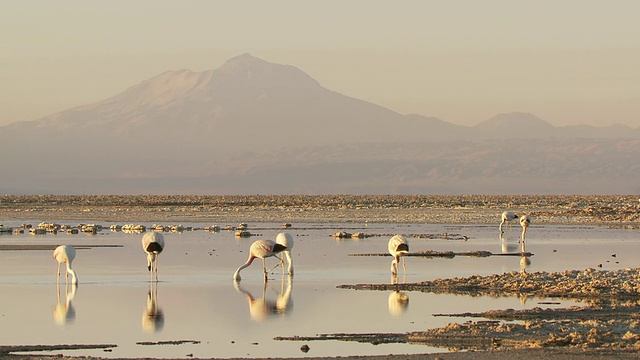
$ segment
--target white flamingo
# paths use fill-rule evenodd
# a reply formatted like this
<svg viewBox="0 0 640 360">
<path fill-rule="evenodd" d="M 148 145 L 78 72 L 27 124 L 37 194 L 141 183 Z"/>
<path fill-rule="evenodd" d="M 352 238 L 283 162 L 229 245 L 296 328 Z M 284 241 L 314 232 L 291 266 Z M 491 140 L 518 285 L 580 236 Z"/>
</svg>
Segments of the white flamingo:
<svg viewBox="0 0 640 360">
<path fill-rule="evenodd" d="M 76 255 L 76 251 L 74 247 L 70 245 L 61 245 L 56 247 L 53 253 L 53 257 L 58 263 L 57 279 L 57 283 L 59 283 L 60 277 L 60 268 L 62 263 L 66 264 L 66 280 L 68 283 L 68 277 L 70 273 L 72 276 L 72 284 L 77 285 L 78 279 L 75 272 L 72 268 L 72 263 Z"/>
<path fill-rule="evenodd" d="M 526 215 L 524 215 L 520 217 L 520 225 L 521 225 L 523 230 L 522 232 L 521 239 L 523 243 L 525 241 L 527 229 L 531 222 L 531 219 Z"/>
<path fill-rule="evenodd" d="M 277 234 L 276 239 L 276 243 L 285 246 L 286 248 L 283 252 L 287 260 L 288 268 L 288 274 L 293 276 L 294 272 L 293 264 L 291 254 L 292 249 L 294 244 L 294 240 L 292 234 L 282 232 L 282 233 Z"/>
<path fill-rule="evenodd" d="M 163 250 L 165 246 L 164 238 L 162 234 L 154 231 L 143 234 L 141 242 L 143 250 L 147 253 L 147 266 L 150 273 L 150 281 L 153 281 L 153 273 L 155 272 L 156 283 L 158 281 L 158 259 L 159 255 Z"/>
<path fill-rule="evenodd" d="M 514 212 L 508 211 L 504 211 L 501 216 L 500 231 L 501 233 L 505 233 L 502 229 L 503 224 L 506 222 L 508 227 L 509 226 L 510 226 L 511 221 L 518 219 L 518 214 L 517 216 Z"/>
<path fill-rule="evenodd" d="M 398 263 L 401 256 L 402 258 L 403 269 L 406 274 L 406 267 L 404 257 L 409 251 L 409 245 L 407 241 L 404 236 L 400 235 L 395 235 L 388 241 L 388 251 L 393 257 L 391 265 L 391 270 L 392 274 L 397 274 L 398 270 Z"/>
<path fill-rule="evenodd" d="M 250 247 L 250 254 L 248 260 L 235 271 L 233 278 L 236 282 L 241 280 L 240 274 L 241 270 L 251 265 L 252 262 L 257 258 L 262 258 L 264 278 L 266 282 L 267 276 L 266 263 L 265 258 L 270 257 L 275 257 L 279 259 L 282 264 L 283 260 L 277 256 L 277 254 L 287 249 L 285 246 L 270 240 L 256 240 Z"/>
</svg>

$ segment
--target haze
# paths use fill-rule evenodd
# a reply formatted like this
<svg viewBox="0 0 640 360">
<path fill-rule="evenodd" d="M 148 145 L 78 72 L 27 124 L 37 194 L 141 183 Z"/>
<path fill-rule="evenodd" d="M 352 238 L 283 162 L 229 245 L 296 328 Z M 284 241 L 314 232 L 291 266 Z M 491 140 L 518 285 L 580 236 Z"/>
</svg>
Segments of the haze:
<svg viewBox="0 0 640 360">
<path fill-rule="evenodd" d="M 276 63 L 292 64 L 309 74 L 323 86 L 343 94 L 382 105 L 400 113 L 433 116 L 459 125 L 475 125 L 499 113 L 519 111 L 532 113 L 555 125 L 589 124 L 596 125 L 623 124 L 640 127 L 640 24 L 637 20 L 640 4 L 636 1 L 400 1 L 311 1 L 120 1 L 98 2 L 74 1 L 17 1 L 0 3 L 0 31 L 4 34 L 0 62 L 1 126 L 18 121 L 35 119 L 69 108 L 100 101 L 167 70 L 187 69 L 198 71 L 216 68 L 233 56 L 247 52 Z"/>
</svg>

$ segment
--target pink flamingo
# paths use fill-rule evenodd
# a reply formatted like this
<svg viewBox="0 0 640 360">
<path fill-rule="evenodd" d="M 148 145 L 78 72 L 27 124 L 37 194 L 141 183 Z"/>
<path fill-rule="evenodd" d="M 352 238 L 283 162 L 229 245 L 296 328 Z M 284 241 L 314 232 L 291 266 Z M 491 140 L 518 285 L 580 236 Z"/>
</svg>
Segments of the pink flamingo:
<svg viewBox="0 0 640 360">
<path fill-rule="evenodd" d="M 287 249 L 286 246 L 282 245 L 270 240 L 256 240 L 250 247 L 250 254 L 248 260 L 236 270 L 233 276 L 234 280 L 238 281 L 242 280 L 240 274 L 241 270 L 251 265 L 252 262 L 257 258 L 262 259 L 263 265 L 263 270 L 265 282 L 267 280 L 267 276 L 266 263 L 265 258 L 270 257 L 275 257 L 279 259 L 282 264 L 283 260 L 278 257 L 277 254 Z"/>
</svg>

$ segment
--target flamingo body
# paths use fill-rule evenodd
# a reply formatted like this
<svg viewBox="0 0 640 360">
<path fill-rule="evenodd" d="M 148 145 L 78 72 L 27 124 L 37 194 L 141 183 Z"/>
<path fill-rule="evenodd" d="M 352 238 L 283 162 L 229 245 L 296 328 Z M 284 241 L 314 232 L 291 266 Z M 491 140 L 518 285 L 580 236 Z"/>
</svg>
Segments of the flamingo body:
<svg viewBox="0 0 640 360">
<path fill-rule="evenodd" d="M 502 213 L 501 218 L 500 228 L 500 232 L 503 233 L 502 227 L 505 222 L 508 224 L 510 224 L 510 222 L 519 218 L 514 212 L 508 211 L 506 211 Z"/>
<path fill-rule="evenodd" d="M 58 262 L 57 281 L 59 284 L 60 272 L 60 267 L 62 263 L 66 263 L 66 282 L 70 273 L 72 276 L 72 284 L 77 285 L 78 279 L 75 272 L 72 268 L 72 263 L 76 255 L 76 251 L 74 247 L 70 245 L 60 245 L 54 249 L 53 258 Z"/>
<path fill-rule="evenodd" d="M 391 265 L 391 270 L 392 274 L 397 274 L 398 270 L 398 263 L 401 257 L 403 257 L 402 261 L 403 263 L 403 268 L 406 274 L 406 268 L 405 261 L 403 256 L 409 252 L 409 245 L 407 241 L 404 236 L 400 235 L 395 235 L 388 241 L 388 251 L 393 257 Z"/>
<path fill-rule="evenodd" d="M 292 235 L 288 233 L 279 233 L 276 237 L 276 243 L 284 246 L 287 248 L 283 252 L 287 260 L 288 268 L 288 274 L 293 276 L 294 272 L 293 264 L 291 254 L 292 249 L 294 244 L 294 240 Z"/>
<path fill-rule="evenodd" d="M 277 254 L 287 249 L 284 245 L 275 242 L 270 240 L 256 240 L 250 247 L 250 254 L 248 260 L 236 270 L 233 277 L 235 281 L 241 281 L 240 271 L 247 267 L 257 258 L 262 259 L 263 265 L 263 270 L 265 281 L 267 280 L 267 274 L 265 258 L 274 256 L 280 259 Z"/>
<path fill-rule="evenodd" d="M 154 231 L 143 234 L 142 238 L 141 243 L 143 249 L 147 255 L 147 267 L 150 273 L 150 281 L 154 280 L 153 279 L 153 274 L 155 271 L 156 283 L 158 280 L 158 259 L 159 255 L 163 250 L 165 246 L 164 238 L 162 234 Z"/>
</svg>

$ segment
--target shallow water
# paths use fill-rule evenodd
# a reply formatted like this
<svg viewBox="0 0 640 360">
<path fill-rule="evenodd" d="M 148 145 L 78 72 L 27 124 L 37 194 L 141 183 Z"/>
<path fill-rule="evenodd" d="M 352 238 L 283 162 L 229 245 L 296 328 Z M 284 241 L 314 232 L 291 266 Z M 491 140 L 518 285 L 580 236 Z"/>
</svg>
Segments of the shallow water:
<svg viewBox="0 0 640 360">
<path fill-rule="evenodd" d="M 273 271 L 265 288 L 259 260 L 242 272 L 242 281 L 237 285 L 231 280 L 234 270 L 247 259 L 249 244 L 260 238 L 274 239 L 282 224 L 249 223 L 249 231 L 257 236 L 236 239 L 233 232 L 186 231 L 181 233 L 165 233 L 166 247 L 159 259 L 160 283 L 150 286 L 145 256 L 140 245 L 141 235 L 105 230 L 96 235 L 58 233 L 34 236 L 29 234 L 0 236 L 0 244 L 72 244 L 79 248 L 73 265 L 81 284 L 76 288 L 55 285 L 57 264 L 49 251 L 0 251 L 0 343 L 4 345 L 35 344 L 118 344 L 112 351 L 96 350 L 57 351 L 53 353 L 109 357 L 287 357 L 439 352 L 447 350 L 407 344 L 374 345 L 335 341 L 274 341 L 275 336 L 310 336 L 326 333 L 399 333 L 443 326 L 451 322 L 465 322 L 465 318 L 435 317 L 431 314 L 486 311 L 492 309 L 546 307 L 564 307 L 572 302 L 553 300 L 551 305 L 539 304 L 550 299 L 491 298 L 404 292 L 407 302 L 397 301 L 403 297 L 391 291 L 358 291 L 335 288 L 341 284 L 390 283 L 390 257 L 348 255 L 362 253 L 385 253 L 389 234 L 457 234 L 467 236 L 468 240 L 425 239 L 409 238 L 411 250 L 518 252 L 520 227 L 514 226 L 503 241 L 499 238 L 497 225 L 353 224 L 296 224 L 288 230 L 295 238 L 294 255 L 295 277 L 284 276 L 279 268 Z M 597 226 L 551 226 L 534 224 L 528 229 L 526 250 L 534 254 L 529 259 L 530 263 L 521 265 L 521 258 L 511 256 L 436 258 L 407 257 L 407 274 L 398 276 L 398 282 L 414 282 L 439 278 L 520 271 L 522 265 L 529 272 L 592 268 L 613 269 L 637 266 L 638 230 L 611 229 Z M 334 240 L 330 234 L 341 231 L 385 235 L 356 240 Z M 137 342 L 194 341 L 171 345 L 141 345 Z M 119 245 L 123 247 L 85 248 L 81 245 Z M 15 227 L 24 222 L 36 225 L 39 221 L 3 222 Z M 308 354 L 299 351 L 303 343 L 310 347 Z M 182 224 L 202 228 L 211 224 Z M 267 261 L 269 267 L 279 262 L 272 258 Z"/>
</svg>

